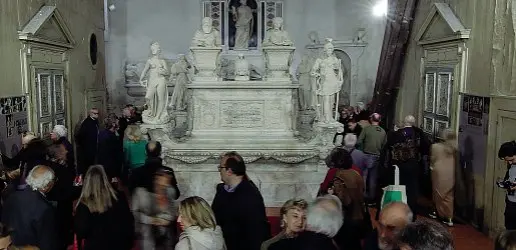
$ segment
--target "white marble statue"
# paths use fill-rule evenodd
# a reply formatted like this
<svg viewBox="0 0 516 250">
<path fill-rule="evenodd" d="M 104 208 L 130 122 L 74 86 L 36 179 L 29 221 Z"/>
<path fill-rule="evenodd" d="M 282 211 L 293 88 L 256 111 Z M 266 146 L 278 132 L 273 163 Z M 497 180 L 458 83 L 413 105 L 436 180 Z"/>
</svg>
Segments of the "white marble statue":
<svg viewBox="0 0 516 250">
<path fill-rule="evenodd" d="M 142 118 L 144 123 L 153 124 L 166 124 L 169 120 L 167 109 L 168 96 L 167 81 L 167 77 L 169 73 L 166 61 L 160 57 L 161 53 L 159 42 L 152 42 L 150 48 L 151 52 L 151 56 L 147 61 L 140 77 L 140 84 L 146 88 L 145 102 L 147 107 L 147 109 L 143 111 Z M 143 79 L 148 75 L 147 80 Z"/>
<path fill-rule="evenodd" d="M 310 45 L 313 45 L 320 44 L 320 40 L 319 35 L 317 31 L 311 31 L 308 35 L 308 36 L 310 40 Z"/>
<path fill-rule="evenodd" d="M 190 81 L 189 74 L 189 70 L 191 67 L 187 60 L 185 55 L 181 55 L 178 60 L 171 68 L 171 73 L 175 78 L 175 83 L 173 93 L 171 99 L 170 106 L 173 110 L 177 110 L 182 111 L 186 109 L 186 103 L 185 96 L 187 88 L 187 85 Z"/>
<path fill-rule="evenodd" d="M 332 43 L 332 39 L 327 39 L 327 42 L 324 46 L 324 54 L 316 60 L 311 73 L 315 78 L 316 82 L 316 93 L 318 97 L 318 105 L 320 108 L 319 112 L 320 112 L 319 122 L 328 123 L 334 122 L 336 118 L 333 113 L 333 108 L 336 100 L 338 100 L 338 93 L 340 92 L 343 82 L 343 74 L 341 60 L 336 57 L 334 53 L 334 46 Z M 338 103 L 334 106 L 338 107 Z"/>
<path fill-rule="evenodd" d="M 300 109 L 305 110 L 314 109 L 316 105 L 314 102 L 316 98 L 312 98 L 313 92 L 316 89 L 312 86 L 315 82 L 311 73 L 314 63 L 314 59 L 310 55 L 306 54 L 302 56 L 302 59 L 296 71 L 299 84 L 299 95 Z"/>
<path fill-rule="evenodd" d="M 235 62 L 235 80 L 249 80 L 249 64 L 245 58 L 243 54 L 239 54 L 238 57 Z"/>
<path fill-rule="evenodd" d="M 234 49 L 248 49 L 249 45 L 249 41 L 252 35 L 253 19 L 253 11 L 247 4 L 247 0 L 240 0 L 241 5 L 237 8 L 234 6 L 232 6 L 233 21 L 235 21 L 235 25 L 236 31 L 235 38 Z"/>
<path fill-rule="evenodd" d="M 218 31 L 214 28 L 213 27 L 213 22 L 212 18 L 208 17 L 204 17 L 202 21 L 202 25 L 200 30 L 197 30 L 192 41 L 192 47 L 217 47 L 221 46 L 221 37 L 219 31 Z"/>
<path fill-rule="evenodd" d="M 275 17 L 272 21 L 273 21 L 273 28 L 267 31 L 267 33 L 263 43 L 263 46 L 292 46 L 293 44 L 287 31 L 284 30 L 283 25 L 283 18 L 279 17 Z"/>
</svg>

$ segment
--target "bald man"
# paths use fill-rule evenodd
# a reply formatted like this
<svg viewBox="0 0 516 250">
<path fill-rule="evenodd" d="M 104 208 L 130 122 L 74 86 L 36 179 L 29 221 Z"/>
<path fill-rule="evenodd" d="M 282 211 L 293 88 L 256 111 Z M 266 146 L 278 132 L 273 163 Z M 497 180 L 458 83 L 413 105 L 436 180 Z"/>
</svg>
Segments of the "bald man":
<svg viewBox="0 0 516 250">
<path fill-rule="evenodd" d="M 77 156 L 78 170 L 79 174 L 85 174 L 90 166 L 98 162 L 96 158 L 98 146 L 99 122 L 98 120 L 99 116 L 99 110 L 95 108 L 90 109 L 88 117 L 83 121 L 77 134 L 76 135 L 76 143 L 78 147 Z"/>
<path fill-rule="evenodd" d="M 13 245 L 20 246 L 24 246 L 29 245 L 38 247 L 42 250 L 60 250 L 58 242 L 58 236 L 54 208 L 46 198 L 46 194 L 51 190 L 54 184 L 55 178 L 54 172 L 48 166 L 38 165 L 31 170 L 27 177 L 26 181 L 28 185 L 25 190 L 15 193 L 8 198 L 5 204 L 4 210 L 2 212 L 2 222 L 6 225 L 14 230 L 12 237 Z"/>
<path fill-rule="evenodd" d="M 374 230 L 370 237 L 366 239 L 364 250 L 398 250 L 399 248 L 396 241 L 396 233 L 405 228 L 408 224 L 412 222 L 413 218 L 413 214 L 410 208 L 406 204 L 398 202 L 393 202 L 384 207 L 380 214 L 378 225 L 377 229 Z"/>
</svg>

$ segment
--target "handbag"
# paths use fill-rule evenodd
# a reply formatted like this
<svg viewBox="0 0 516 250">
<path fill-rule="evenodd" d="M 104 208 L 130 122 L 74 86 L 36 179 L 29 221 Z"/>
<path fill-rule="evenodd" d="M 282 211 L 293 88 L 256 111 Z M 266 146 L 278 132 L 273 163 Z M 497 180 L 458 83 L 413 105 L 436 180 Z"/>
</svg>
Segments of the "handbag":
<svg viewBox="0 0 516 250">
<path fill-rule="evenodd" d="M 384 188 L 383 187 L 384 192 L 381 201 L 381 209 L 382 209 L 388 204 L 394 202 L 402 202 L 406 204 L 407 204 L 407 199 L 406 188 L 404 185 L 400 185 L 399 168 L 397 165 L 394 165 L 395 171 L 394 181 L 394 185 L 390 185 Z"/>
</svg>

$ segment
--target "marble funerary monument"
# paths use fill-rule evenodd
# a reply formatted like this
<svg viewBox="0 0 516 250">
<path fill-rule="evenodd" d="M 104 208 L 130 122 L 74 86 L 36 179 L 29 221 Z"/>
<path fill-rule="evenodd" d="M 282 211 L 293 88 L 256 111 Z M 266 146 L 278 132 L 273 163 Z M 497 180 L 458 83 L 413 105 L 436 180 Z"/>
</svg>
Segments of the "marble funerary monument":
<svg viewBox="0 0 516 250">
<path fill-rule="evenodd" d="M 223 65 L 221 58 L 222 47 L 219 32 L 214 28 L 210 17 L 204 17 L 202 26 L 195 34 L 191 44 L 189 61 L 185 55 L 169 68 L 166 61 L 160 57 L 160 48 L 157 42 L 151 44 L 151 55 L 140 78 L 140 84 L 146 88 L 143 132 L 148 134 L 151 139 L 160 141 L 163 146 L 163 156 L 167 165 L 174 168 L 182 192 L 185 196 L 198 195 L 211 200 L 215 193 L 215 185 L 220 182 L 218 167 L 221 155 L 228 151 L 238 151 L 246 161 L 248 174 L 260 189 L 267 206 L 280 206 L 286 200 L 294 196 L 310 199 L 316 194 L 327 170 L 324 159 L 333 147 L 333 135 L 342 125 L 335 120 L 336 114 L 334 107 L 338 106 L 339 94 L 343 81 L 343 71 L 341 61 L 335 55 L 332 40 L 327 39 L 320 56 L 310 63 L 310 69 L 305 71 L 304 90 L 311 89 L 310 93 L 301 93 L 300 83 L 294 82 L 289 72 L 295 48 L 283 26 L 283 20 L 279 17 L 274 19 L 272 29 L 268 31 L 259 50 L 265 65 L 264 76 L 257 79 L 248 60 L 250 39 L 249 26 L 253 17 L 243 3 L 238 9 L 232 9 L 236 25 L 234 52 L 237 57 L 233 64 Z M 172 76 L 175 86 L 171 97 L 165 80 Z M 299 104 L 299 95 L 310 96 L 300 100 L 311 99 L 310 103 Z M 233 73 L 231 78 L 226 71 Z"/>
</svg>

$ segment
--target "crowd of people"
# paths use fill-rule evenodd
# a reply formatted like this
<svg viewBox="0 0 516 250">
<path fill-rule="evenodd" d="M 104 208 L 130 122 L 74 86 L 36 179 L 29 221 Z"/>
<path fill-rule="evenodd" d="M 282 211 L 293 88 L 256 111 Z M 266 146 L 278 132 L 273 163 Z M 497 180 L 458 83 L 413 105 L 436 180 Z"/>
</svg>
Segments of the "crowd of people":
<svg viewBox="0 0 516 250">
<path fill-rule="evenodd" d="M 380 114 L 368 112 L 361 107 L 343 109 L 339 120 L 346 126 L 335 135 L 335 148 L 326 159 L 329 170 L 314 201 L 293 198 L 287 201 L 280 210 L 281 232 L 273 236 L 271 226 L 260 190 L 248 176 L 245 161 L 236 151 L 223 154 L 217 169 L 221 179 L 212 204 L 197 196 L 180 198 L 180 189 L 172 167 L 163 166 L 161 142 L 147 140 L 137 125 L 142 119 L 133 106 L 128 105 L 119 117 L 111 113 L 99 124 L 99 111 L 92 108 L 75 135 L 76 155 L 64 126 L 56 125 L 47 140 L 30 133 L 23 134 L 21 151 L 12 158 L 2 155 L 3 166 L 0 178 L 6 183 L 2 193 L 0 233 L 0 249 L 19 249 L 64 250 L 73 245 L 80 249 L 91 250 L 169 249 L 184 250 L 337 250 L 385 250 L 454 249 L 452 236 L 444 225 L 453 226 L 454 195 L 458 189 L 454 180 L 457 157 L 456 135 L 448 130 L 443 133 L 443 141 L 431 145 L 424 133 L 416 127 L 414 116 L 407 116 L 400 128 L 385 132 Z M 441 220 L 416 219 L 418 212 L 418 176 L 424 156 L 429 156 L 433 179 L 435 211 L 429 215 Z M 394 202 L 380 206 L 381 188 L 391 183 L 392 164 L 399 167 L 401 184 L 406 186 L 408 202 Z M 514 233 L 508 232 L 500 237 L 496 246 L 507 250 L 516 240 Z M 511 151 L 505 150 L 499 155 L 510 164 L 516 157 L 516 146 Z M 376 220 L 372 218 L 369 207 L 377 208 Z"/>
</svg>

